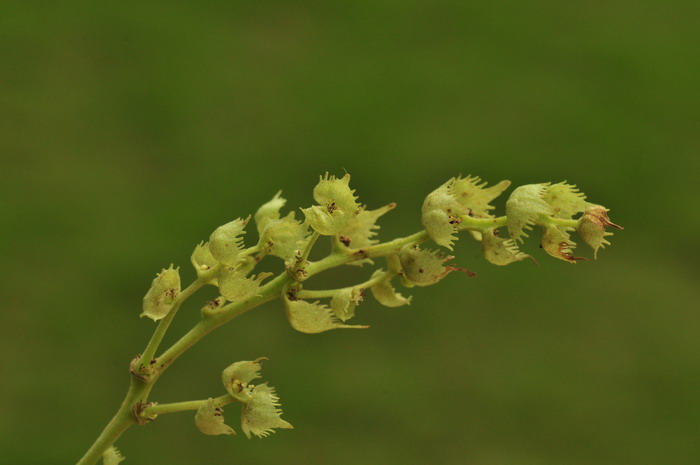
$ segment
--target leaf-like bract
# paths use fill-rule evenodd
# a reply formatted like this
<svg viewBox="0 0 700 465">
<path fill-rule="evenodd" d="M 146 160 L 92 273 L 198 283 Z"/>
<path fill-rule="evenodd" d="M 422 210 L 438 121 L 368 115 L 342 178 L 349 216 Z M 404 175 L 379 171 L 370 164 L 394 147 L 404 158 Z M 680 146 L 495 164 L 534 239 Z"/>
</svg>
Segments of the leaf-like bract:
<svg viewBox="0 0 700 465">
<path fill-rule="evenodd" d="M 354 195 L 355 191 L 349 187 L 350 175 L 346 173 L 342 178 L 337 178 L 327 173 L 321 177 L 319 183 L 314 187 L 313 194 L 314 200 L 320 205 L 327 207 L 332 206 L 343 211 L 350 213 L 355 213 L 360 209 L 360 205 L 357 201 L 357 197 Z"/>
<path fill-rule="evenodd" d="M 572 241 L 567 230 L 574 228 L 567 228 L 548 225 L 545 228 L 541 243 L 543 249 L 550 255 L 554 257 L 568 262 L 574 263 L 581 258 L 575 257 L 573 251 L 576 246 L 576 243 Z"/>
<path fill-rule="evenodd" d="M 330 308 L 334 315 L 344 322 L 355 316 L 355 307 L 363 300 L 363 289 L 358 287 L 341 289 L 333 295 L 330 304 Z"/>
<path fill-rule="evenodd" d="M 379 303 L 385 306 L 394 308 L 410 304 L 412 297 L 407 298 L 398 293 L 391 284 L 390 280 L 386 279 L 375 284 L 370 288 L 373 295 Z M 373 277 L 379 273 L 383 273 L 383 270 L 376 270 Z"/>
<path fill-rule="evenodd" d="M 606 238 L 614 234 L 606 231 L 606 227 L 613 227 L 617 229 L 623 229 L 622 227 L 611 222 L 608 216 L 606 208 L 598 205 L 593 205 L 585 212 L 578 225 L 578 233 L 583 239 L 594 251 L 594 258 L 597 258 L 597 253 L 600 248 L 605 248 L 606 245 L 610 245 L 610 243 Z"/>
<path fill-rule="evenodd" d="M 218 260 L 215 259 L 210 250 L 208 242 L 200 242 L 195 248 L 192 254 L 191 259 L 192 263 L 196 270 L 198 275 L 214 267 L 218 264 Z"/>
<path fill-rule="evenodd" d="M 172 263 L 168 269 L 163 269 L 156 277 L 153 281 L 150 288 L 144 297 L 143 302 L 143 311 L 140 316 L 146 316 L 155 321 L 162 319 L 172 310 L 175 299 L 181 290 L 181 286 L 179 272 L 179 268 L 174 269 Z"/>
<path fill-rule="evenodd" d="M 521 261 L 531 256 L 524 253 L 519 250 L 516 243 L 511 239 L 505 239 L 494 235 L 494 230 L 484 231 L 481 238 L 482 250 L 484 256 L 490 263 L 503 266 L 517 261 Z"/>
<path fill-rule="evenodd" d="M 243 405 L 241 413 L 241 426 L 244 433 L 250 439 L 251 433 L 259 437 L 265 437 L 274 432 L 275 428 L 293 429 L 292 425 L 281 418 L 282 411 L 280 408 L 279 398 L 276 394 L 274 389 L 264 384 L 256 386 L 253 390 L 251 399 Z"/>
<path fill-rule="evenodd" d="M 103 454 L 103 465 L 117 465 L 126 459 L 123 456 L 115 446 L 111 446 L 107 448 Z"/>
<path fill-rule="evenodd" d="M 442 265 L 455 257 L 449 256 L 445 257 L 440 252 L 421 249 L 416 246 L 403 247 L 399 255 L 402 267 L 403 277 L 415 285 L 420 286 L 426 286 L 434 284 L 438 282 L 446 276 L 451 270 Z"/>
<path fill-rule="evenodd" d="M 331 236 L 339 234 L 349 221 L 355 215 L 342 210 L 319 206 L 313 206 L 305 209 L 301 209 L 305 217 L 308 224 L 317 232 L 322 235 L 326 235 Z"/>
<path fill-rule="evenodd" d="M 210 236 L 209 245 L 210 250 L 214 258 L 227 265 L 234 265 L 238 256 L 244 245 L 242 235 L 245 234 L 244 228 L 248 224 L 250 217 L 243 219 L 239 218 L 217 228 Z"/>
<path fill-rule="evenodd" d="M 229 301 L 234 302 L 242 301 L 256 295 L 261 284 L 261 281 L 273 274 L 265 271 L 252 276 L 247 277 L 241 272 L 233 268 L 226 268 L 219 271 L 217 275 L 217 279 L 220 293 Z"/>
<path fill-rule="evenodd" d="M 311 302 L 300 300 L 293 300 L 285 299 L 285 308 L 287 317 L 292 327 L 301 332 L 309 334 L 314 334 L 324 332 L 328 330 L 342 328 L 367 328 L 367 326 L 359 325 L 345 325 L 337 318 L 329 307 L 319 302 Z"/>
<path fill-rule="evenodd" d="M 450 187 L 450 192 L 459 204 L 466 208 L 471 215 L 478 218 L 485 218 L 494 217 L 489 211 L 496 208 L 489 203 L 510 187 L 511 181 L 504 180 L 490 187 L 486 187 L 488 183 L 475 176 L 468 176 L 465 178 L 455 178 Z"/>
<path fill-rule="evenodd" d="M 200 431 L 204 434 L 211 435 L 219 435 L 223 434 L 228 435 L 235 435 L 235 431 L 229 426 L 225 424 L 222 408 L 216 406 L 215 399 L 209 398 L 205 403 L 200 406 L 195 415 L 195 424 Z"/>
<path fill-rule="evenodd" d="M 280 217 L 280 210 L 286 203 L 286 199 L 281 197 L 281 191 L 278 191 L 272 199 L 261 206 L 256 212 L 254 216 L 254 219 L 258 233 L 262 235 L 262 232 L 270 221 L 278 220 Z"/>
<path fill-rule="evenodd" d="M 392 203 L 374 210 L 363 209 L 357 214 L 349 220 L 339 233 L 349 239 L 349 245 L 354 248 L 364 248 L 375 244 L 379 241 L 373 238 L 375 237 L 379 228 L 376 224 L 377 219 L 394 208 L 396 204 Z"/>
<path fill-rule="evenodd" d="M 543 194 L 542 199 L 552 207 L 552 213 L 555 217 L 560 218 L 570 219 L 575 215 L 584 211 L 589 204 L 585 200 L 586 196 L 577 189 L 576 186 L 564 182 L 549 185 Z"/>
<path fill-rule="evenodd" d="M 268 221 L 262 232 L 260 241 L 262 249 L 266 254 L 276 256 L 285 260 L 293 256 L 308 235 L 308 229 L 307 225 L 296 220 L 294 212 L 291 212 L 283 218 Z"/>
</svg>

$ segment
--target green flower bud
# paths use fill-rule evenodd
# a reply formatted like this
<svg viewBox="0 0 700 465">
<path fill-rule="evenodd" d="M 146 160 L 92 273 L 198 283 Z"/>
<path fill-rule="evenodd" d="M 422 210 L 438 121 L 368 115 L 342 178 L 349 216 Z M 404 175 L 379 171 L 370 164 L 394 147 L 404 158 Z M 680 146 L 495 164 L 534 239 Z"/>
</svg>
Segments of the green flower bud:
<svg viewBox="0 0 700 465">
<path fill-rule="evenodd" d="M 353 190 L 349 186 L 350 175 L 346 174 L 343 178 L 338 179 L 334 176 L 329 176 L 327 172 L 315 187 L 313 193 L 313 197 L 319 205 L 302 210 L 310 226 L 318 233 L 324 235 L 339 235 L 349 221 L 357 215 L 361 209 Z"/>
<path fill-rule="evenodd" d="M 484 231 L 481 238 L 482 250 L 484 256 L 490 263 L 503 266 L 517 261 L 521 261 L 527 258 L 532 258 L 519 250 L 516 243 L 511 239 L 506 239 L 496 236 L 494 230 Z"/>
<path fill-rule="evenodd" d="M 438 244 L 451 250 L 454 242 L 457 238 L 458 226 L 460 222 L 460 216 L 467 214 L 468 210 L 458 203 L 451 191 L 452 184 L 456 181 L 454 177 L 432 192 L 425 199 L 422 208 L 422 215 L 421 222 L 433 241 Z"/>
<path fill-rule="evenodd" d="M 239 302 L 255 296 L 261 284 L 261 281 L 272 275 L 272 273 L 266 272 L 259 273 L 250 277 L 246 277 L 244 273 L 232 267 L 222 269 L 218 272 L 217 277 L 218 285 L 221 295 L 231 302 Z"/>
<path fill-rule="evenodd" d="M 531 227 L 538 222 L 539 215 L 550 216 L 554 214 L 554 208 L 542 198 L 546 192 L 548 184 L 532 184 L 518 187 L 512 193 L 506 203 L 507 226 L 511 238 L 516 242 L 523 241 L 523 237 L 529 237 L 524 230 L 533 228 Z"/>
<path fill-rule="evenodd" d="M 343 322 L 348 320 L 355 315 L 355 308 L 363 299 L 364 293 L 364 289 L 356 287 L 339 290 L 332 298 L 330 303 L 330 307 L 333 314 Z"/>
<path fill-rule="evenodd" d="M 296 252 L 307 238 L 308 232 L 308 226 L 296 220 L 294 212 L 290 212 L 287 216 L 281 219 L 273 220 L 268 221 L 265 227 L 261 233 L 260 242 L 263 252 L 286 260 L 294 256 Z"/>
<path fill-rule="evenodd" d="M 510 186 L 510 181 L 502 181 L 495 185 L 487 188 L 487 184 L 478 177 L 469 176 L 465 178 L 458 177 L 451 179 L 427 196 L 422 207 L 422 224 L 434 242 L 451 250 L 458 231 L 462 216 L 469 215 L 479 218 L 492 218 L 490 210 L 494 209 L 490 202 L 498 196 Z M 477 231 L 471 234 L 479 241 L 481 236 Z"/>
<path fill-rule="evenodd" d="M 200 406 L 195 415 L 195 425 L 203 434 L 212 435 L 219 435 L 223 434 L 228 435 L 236 435 L 234 429 L 224 423 L 223 409 L 216 406 L 215 400 L 210 398 L 201 406 Z"/>
<path fill-rule="evenodd" d="M 613 233 L 605 231 L 607 227 L 611 227 L 622 230 L 622 227 L 611 222 L 607 213 L 608 209 L 599 205 L 595 205 L 586 210 L 579 222 L 578 233 L 583 239 L 594 251 L 594 258 L 597 258 L 597 251 L 602 248 L 611 243 L 605 238 L 613 235 Z"/>
<path fill-rule="evenodd" d="M 278 220 L 280 217 L 280 209 L 286 204 L 286 200 L 280 196 L 282 191 L 278 191 L 273 198 L 258 209 L 254 216 L 254 220 L 259 234 L 262 234 L 262 232 L 270 221 Z"/>
<path fill-rule="evenodd" d="M 398 307 L 410 304 L 412 297 L 405 298 L 393 288 L 389 279 L 378 282 L 370 287 L 371 291 L 376 300 L 381 304 L 388 307 Z M 378 274 L 384 272 L 381 270 L 376 270 L 372 277 L 374 277 Z"/>
<path fill-rule="evenodd" d="M 241 426 L 244 433 L 250 439 L 251 433 L 259 437 L 265 437 L 274 432 L 274 428 L 293 429 L 292 425 L 281 418 L 282 410 L 278 407 L 280 406 L 279 399 L 274 389 L 266 384 L 262 384 L 257 386 L 253 389 L 250 401 L 244 404 L 241 413 Z"/>
<path fill-rule="evenodd" d="M 303 333 L 314 334 L 324 332 L 328 330 L 340 328 L 368 328 L 368 326 L 360 325 L 344 325 L 334 314 L 332 310 L 325 305 L 318 302 L 309 302 L 301 300 L 290 300 L 285 298 L 285 309 L 288 320 L 293 328 Z"/>
<path fill-rule="evenodd" d="M 454 268 L 443 267 L 443 264 L 455 257 L 449 256 L 443 256 L 440 252 L 421 249 L 417 246 L 409 246 L 402 249 L 399 256 L 401 262 L 403 273 L 403 277 L 413 284 L 419 286 L 426 286 L 434 284 L 440 281 Z"/>
<path fill-rule="evenodd" d="M 168 269 L 163 269 L 156 277 L 153 281 L 150 288 L 144 297 L 143 302 L 143 311 L 140 316 L 146 316 L 156 321 L 162 319 L 172 310 L 176 298 L 181 290 L 181 286 L 179 272 L 179 268 L 174 269 L 172 263 Z"/>
<path fill-rule="evenodd" d="M 554 257 L 574 264 L 575 262 L 584 258 L 574 256 L 573 251 L 577 244 L 571 240 L 566 228 L 549 225 L 545 227 L 545 231 L 541 241 L 542 248 L 550 255 Z"/>
<path fill-rule="evenodd" d="M 191 261 L 198 275 L 200 275 L 204 272 L 216 266 L 219 262 L 212 255 L 207 242 L 200 242 L 195 248 L 191 256 Z"/>
<path fill-rule="evenodd" d="M 268 360 L 264 356 L 252 361 L 242 361 L 236 362 L 227 367 L 222 373 L 222 382 L 225 388 L 230 395 L 240 401 L 247 401 L 248 397 L 249 383 L 255 379 L 261 378 L 260 372 L 261 368 L 261 361 Z"/>
<path fill-rule="evenodd" d="M 244 229 L 250 219 L 250 216 L 245 219 L 237 219 L 217 228 L 210 236 L 209 244 L 209 248 L 213 257 L 217 260 L 227 265 L 235 265 L 239 253 L 243 248 L 243 239 L 241 236 L 245 233 Z"/>
<path fill-rule="evenodd" d="M 359 211 L 360 207 L 356 196 L 354 196 L 355 191 L 349 188 L 350 175 L 346 173 L 343 177 L 339 179 L 326 173 L 315 187 L 313 191 L 313 197 L 319 205 L 326 207 L 333 206 L 338 209 L 348 213 L 355 213 Z"/>
<path fill-rule="evenodd" d="M 103 454 L 103 465 L 117 465 L 126 459 L 123 456 L 116 447 L 110 446 Z"/>
</svg>

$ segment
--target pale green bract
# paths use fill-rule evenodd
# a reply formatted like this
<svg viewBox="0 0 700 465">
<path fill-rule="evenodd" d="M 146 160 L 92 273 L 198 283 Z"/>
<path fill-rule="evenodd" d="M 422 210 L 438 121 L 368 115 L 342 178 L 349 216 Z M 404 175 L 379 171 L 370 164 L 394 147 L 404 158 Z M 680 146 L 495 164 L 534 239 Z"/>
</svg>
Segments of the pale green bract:
<svg viewBox="0 0 700 465">
<path fill-rule="evenodd" d="M 375 238 L 380 227 L 376 223 L 379 218 L 396 207 L 396 203 L 392 203 L 374 210 L 363 209 L 348 221 L 345 225 L 338 233 L 346 239 L 346 245 L 359 249 L 367 247 L 375 244 L 379 241 Z"/>
<path fill-rule="evenodd" d="M 250 216 L 244 219 L 239 218 L 217 228 L 211 235 L 209 241 L 209 248 L 213 257 L 217 260 L 227 265 L 233 265 L 236 263 L 239 253 L 243 248 L 243 236 L 245 233 L 244 229 L 250 220 Z"/>
<path fill-rule="evenodd" d="M 261 284 L 264 279 L 272 275 L 272 273 L 264 272 L 248 277 L 243 273 L 234 268 L 229 267 L 220 270 L 217 275 L 218 284 L 221 295 L 231 302 L 238 302 L 252 297 L 256 295 Z"/>
<path fill-rule="evenodd" d="M 339 235 L 343 229 L 361 210 L 361 206 L 358 202 L 353 190 L 349 187 L 350 175 L 348 174 L 339 179 L 326 173 L 320 180 L 313 191 L 314 200 L 319 204 L 306 209 L 302 209 L 308 223 L 315 231 L 322 235 Z"/>
<path fill-rule="evenodd" d="M 391 284 L 390 280 L 385 279 L 371 286 L 371 292 L 375 299 L 381 304 L 388 307 L 398 307 L 411 304 L 412 296 L 407 298 L 398 293 Z M 383 270 L 378 270 L 373 274 L 373 278 L 379 274 L 383 274 Z"/>
<path fill-rule="evenodd" d="M 223 413 L 223 409 L 217 406 L 214 399 L 210 398 L 199 408 L 195 416 L 195 425 L 203 434 L 210 435 L 235 435 L 235 431 L 229 426 L 225 424 Z"/>
<path fill-rule="evenodd" d="M 191 257 L 191 261 L 198 275 L 202 275 L 205 272 L 215 267 L 219 263 L 212 254 L 208 242 L 200 242 L 195 248 Z"/>
<path fill-rule="evenodd" d="M 349 328 L 361 329 L 369 326 L 357 325 L 344 325 L 329 307 L 319 302 L 309 302 L 302 300 L 293 300 L 285 299 L 285 305 L 287 317 L 292 327 L 298 331 L 309 334 L 314 334 L 324 332 L 332 329 Z"/>
<path fill-rule="evenodd" d="M 103 465 L 117 465 L 121 462 L 125 460 L 125 459 L 116 447 L 111 446 L 104 452 L 103 457 Z"/>
<path fill-rule="evenodd" d="M 260 239 L 261 249 L 266 255 L 272 255 L 286 260 L 294 256 L 297 250 L 303 245 L 305 240 L 308 236 L 308 226 L 300 221 L 295 220 L 295 213 L 291 211 L 288 215 L 281 219 L 269 220 L 266 224 L 261 233 Z"/>
<path fill-rule="evenodd" d="M 507 239 L 495 236 L 495 230 L 488 230 L 483 233 L 481 242 L 483 255 L 490 263 L 502 266 L 531 257 L 519 250 L 516 243 L 511 239 Z"/>
<path fill-rule="evenodd" d="M 355 308 L 363 299 L 363 293 L 364 289 L 360 287 L 354 287 L 352 288 L 346 288 L 338 290 L 333 296 L 330 303 L 331 310 L 337 318 L 344 322 L 355 316 Z"/>
<path fill-rule="evenodd" d="M 522 242 L 524 237 L 529 237 L 525 231 L 532 228 L 536 223 L 540 216 L 548 216 L 554 214 L 554 209 L 542 198 L 547 189 L 547 184 L 532 184 L 519 187 L 515 189 L 506 203 L 506 213 L 508 230 L 512 239 L 516 242 Z"/>
<path fill-rule="evenodd" d="M 279 400 L 274 389 L 264 384 L 255 386 L 252 392 L 250 401 L 244 404 L 241 413 L 241 426 L 244 433 L 250 439 L 251 433 L 259 437 L 266 437 L 271 433 L 273 433 L 275 428 L 289 429 L 293 429 L 292 425 L 281 418 L 282 411 L 279 408 Z"/>
<path fill-rule="evenodd" d="M 413 284 L 419 286 L 428 286 L 436 283 L 443 279 L 451 270 L 443 265 L 455 257 L 449 256 L 443 256 L 440 252 L 421 249 L 416 246 L 406 246 L 401 251 L 399 256 L 403 272 L 403 277 Z"/>
<path fill-rule="evenodd" d="M 611 243 L 605 238 L 613 235 L 613 233 L 605 231 L 607 227 L 611 227 L 622 230 L 624 228 L 611 222 L 608 216 L 606 208 L 598 205 L 592 205 L 585 213 L 579 222 L 578 233 L 584 240 L 594 251 L 594 258 L 597 258 L 597 251 L 602 248 Z"/>
<path fill-rule="evenodd" d="M 287 200 L 281 197 L 281 191 L 278 191 L 271 200 L 261 206 L 256 212 L 254 216 L 254 220 L 257 228 L 258 234 L 261 235 L 267 224 L 271 221 L 278 220 L 280 217 L 280 209 L 286 204 Z"/>
<path fill-rule="evenodd" d="M 172 310 L 176 298 L 181 290 L 181 286 L 179 272 L 179 268 L 174 269 L 172 263 L 168 269 L 164 269 L 156 276 L 143 300 L 143 311 L 140 316 L 146 316 L 155 321 L 162 319 Z"/>
</svg>

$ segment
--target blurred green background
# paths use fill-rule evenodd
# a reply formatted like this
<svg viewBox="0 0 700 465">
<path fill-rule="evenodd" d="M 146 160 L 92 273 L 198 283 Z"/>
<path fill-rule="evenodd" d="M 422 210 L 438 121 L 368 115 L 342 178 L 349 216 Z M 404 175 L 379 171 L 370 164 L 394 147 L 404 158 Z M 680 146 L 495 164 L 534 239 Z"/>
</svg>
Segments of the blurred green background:
<svg viewBox="0 0 700 465">
<path fill-rule="evenodd" d="M 304 335 L 290 329 L 279 303 L 271 303 L 216 331 L 182 358 L 159 382 L 152 399 L 167 403 L 221 394 L 220 371 L 233 361 L 268 355 L 263 375 L 280 392 L 287 420 L 296 426 L 264 440 L 247 440 L 240 432 L 236 405 L 226 410 L 238 437 L 207 437 L 196 431 L 190 414 L 168 415 L 145 427 L 131 429 L 117 442 L 129 464 L 272 463 L 303 464 L 700 464 L 700 357 L 698 199 L 700 106 L 697 1 L 539 2 L 484 2 L 434 1 L 92 2 L 73 0 L 60 2 L 2 2 L 0 17 L 0 226 L 1 307 L 0 462 L 7 465 L 75 463 L 115 411 L 128 385 L 128 361 L 144 347 L 154 324 L 138 317 L 142 297 L 155 273 L 172 262 L 181 265 L 184 281 L 192 280 L 189 252 L 218 225 L 251 212 L 282 188 L 291 208 L 309 205 L 318 174 L 350 172 L 362 202 L 373 208 L 395 200 L 399 207 L 383 219 L 382 239 L 418 231 L 423 196 L 453 175 L 476 174 L 491 182 L 506 178 L 518 184 L 568 179 L 610 210 L 612 220 L 627 227 L 597 259 L 574 266 L 544 256 L 534 235 L 524 248 L 540 261 L 495 268 L 481 257 L 477 244 L 464 237 L 457 249 L 457 263 L 479 273 L 474 280 L 454 273 L 437 286 L 415 290 L 411 307 L 387 310 L 368 297 L 355 318 L 372 329 Z M 212 288 L 182 309 L 168 342 L 192 325 Z M 368 268 L 333 274 L 317 286 L 365 279 Z"/>
</svg>

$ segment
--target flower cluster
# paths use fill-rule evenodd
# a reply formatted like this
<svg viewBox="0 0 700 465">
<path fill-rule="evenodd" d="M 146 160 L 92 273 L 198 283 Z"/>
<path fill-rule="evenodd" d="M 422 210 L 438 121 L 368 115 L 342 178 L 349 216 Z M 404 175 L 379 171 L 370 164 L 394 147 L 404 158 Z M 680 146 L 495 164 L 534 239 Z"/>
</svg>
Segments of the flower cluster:
<svg viewBox="0 0 700 465">
<path fill-rule="evenodd" d="M 574 254 L 576 244 L 570 237 L 574 231 L 596 253 L 609 244 L 610 228 L 623 229 L 611 221 L 606 208 L 589 202 L 576 187 L 565 182 L 531 184 L 515 188 L 505 202 L 505 216 L 495 216 L 492 202 L 510 187 L 509 180 L 491 186 L 474 176 L 452 178 L 427 195 L 422 206 L 421 222 L 424 229 L 412 235 L 382 243 L 377 240 L 378 219 L 396 207 L 395 202 L 372 210 L 363 205 L 350 185 L 350 174 L 338 178 L 325 174 L 313 190 L 314 205 L 301 209 L 304 218 L 297 219 L 294 211 L 282 214 L 286 201 L 279 191 L 251 216 L 235 219 L 215 229 L 207 241 L 197 245 L 190 258 L 199 278 L 190 286 L 181 290 L 179 269 L 171 266 L 157 275 L 143 300 L 143 315 L 158 321 L 165 329 L 183 301 L 202 285 L 217 286 L 219 295 L 202 308 L 202 329 L 185 336 L 180 348 L 193 345 L 186 337 L 202 337 L 207 331 L 254 307 L 274 298 L 281 298 L 290 327 L 304 333 L 315 334 L 338 328 L 368 328 L 364 325 L 347 324 L 369 292 L 383 306 L 394 307 L 408 306 L 413 298 L 404 296 L 394 288 L 393 280 L 408 288 L 433 285 L 454 271 L 470 272 L 463 268 L 451 265 L 453 246 L 463 231 L 480 243 L 485 260 L 497 265 L 506 265 L 531 257 L 518 248 L 534 227 L 542 228 L 541 248 L 551 256 L 572 263 L 582 259 Z M 236 434 L 224 421 L 222 405 L 235 401 L 241 404 L 241 427 L 246 436 L 266 436 L 277 428 L 293 428 L 281 416 L 279 401 L 274 389 L 265 384 L 251 384 L 260 377 L 261 359 L 234 363 L 223 371 L 222 380 L 227 393 L 224 397 L 199 401 L 195 418 L 196 425 L 204 434 Z M 384 266 L 375 268 L 365 281 L 351 286 L 332 289 L 308 289 L 309 278 L 336 266 L 373 264 L 381 258 Z M 139 380 L 148 383 L 157 378 L 159 366 L 149 355 L 140 359 Z M 266 271 L 253 273 L 264 256 L 277 257 L 284 265 L 284 272 L 276 276 Z M 308 254 L 321 237 L 330 237 L 332 253 L 324 259 L 311 261 Z M 257 242 L 247 248 L 244 239 L 252 217 L 257 231 Z M 438 247 L 435 251 L 421 245 L 431 240 Z M 113 450 L 109 459 L 116 463 L 121 457 Z M 156 346 L 163 334 L 153 339 Z"/>
</svg>

